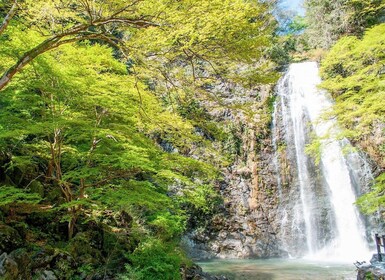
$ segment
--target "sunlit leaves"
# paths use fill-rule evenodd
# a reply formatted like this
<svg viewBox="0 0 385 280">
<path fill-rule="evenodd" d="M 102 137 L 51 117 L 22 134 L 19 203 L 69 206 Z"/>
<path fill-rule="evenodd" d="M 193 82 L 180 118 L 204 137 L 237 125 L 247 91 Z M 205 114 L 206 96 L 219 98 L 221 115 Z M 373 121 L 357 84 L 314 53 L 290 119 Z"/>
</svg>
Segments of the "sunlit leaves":
<svg viewBox="0 0 385 280">
<path fill-rule="evenodd" d="M 383 147 L 385 143 L 385 86 L 383 82 L 384 76 L 381 71 L 385 62 L 385 25 L 381 24 L 368 30 L 362 39 L 355 37 L 347 37 L 340 39 L 323 61 L 321 71 L 324 82 L 320 85 L 328 90 L 335 98 L 336 102 L 329 116 L 336 116 L 342 130 L 340 135 L 350 139 L 357 144 L 374 159 L 379 166 L 385 166 L 385 155 Z M 385 201 L 384 190 L 384 176 L 382 173 L 377 179 L 372 191 L 359 199 L 358 203 L 364 212 L 372 213 L 383 207 Z"/>
<path fill-rule="evenodd" d="M 11 186 L 1 185 L 0 186 L 0 206 L 5 206 L 5 205 L 21 203 L 26 204 L 35 204 L 39 203 L 42 199 L 38 194 L 32 193 L 27 192 Z"/>
<path fill-rule="evenodd" d="M 382 211 L 384 210 L 385 202 L 385 174 L 383 174 L 377 178 L 371 192 L 364 195 L 359 198 L 356 203 L 364 213 L 368 214 L 372 214 L 377 212 L 378 210 Z"/>
<path fill-rule="evenodd" d="M 347 37 L 340 40 L 332 49 L 322 64 L 321 73 L 325 80 L 322 84 L 336 99 L 336 104 L 334 107 L 334 113 L 342 126 L 355 133 L 354 140 L 360 140 L 371 135 L 376 122 L 384 122 L 385 111 L 385 85 L 381 82 L 383 77 L 379 73 L 382 66 L 385 62 L 384 51 L 385 33 L 385 25 L 380 25 L 368 31 L 362 40 L 355 37 Z"/>
</svg>

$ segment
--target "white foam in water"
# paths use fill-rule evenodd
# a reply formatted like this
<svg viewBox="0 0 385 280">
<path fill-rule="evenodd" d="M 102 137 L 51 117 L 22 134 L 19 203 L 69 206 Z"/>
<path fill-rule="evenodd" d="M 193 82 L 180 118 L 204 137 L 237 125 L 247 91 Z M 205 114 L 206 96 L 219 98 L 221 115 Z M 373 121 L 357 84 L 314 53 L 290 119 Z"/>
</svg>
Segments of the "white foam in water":
<svg viewBox="0 0 385 280">
<path fill-rule="evenodd" d="M 280 85 L 278 94 L 285 97 L 287 101 L 282 113 L 289 115 L 292 125 L 291 129 L 294 136 L 295 153 L 297 164 L 300 198 L 303 216 L 299 218 L 305 226 L 307 249 L 306 258 L 333 261 L 352 261 L 361 260 L 370 256 L 365 236 L 365 228 L 354 203 L 356 199 L 353 186 L 342 148 L 342 141 L 334 140 L 333 136 L 338 130 L 335 120 L 320 120 L 321 115 L 333 105 L 331 99 L 325 91 L 320 90 L 316 87 L 320 82 L 317 65 L 314 61 L 291 65 L 285 78 L 285 85 Z M 321 158 L 320 171 L 327 186 L 329 203 L 332 211 L 333 238 L 320 248 L 320 229 L 314 224 L 313 217 L 317 209 L 313 204 L 317 197 L 312 186 L 312 179 L 306 163 L 305 147 L 306 143 L 307 120 L 311 121 L 313 131 L 319 137 L 323 137 L 321 148 Z"/>
</svg>

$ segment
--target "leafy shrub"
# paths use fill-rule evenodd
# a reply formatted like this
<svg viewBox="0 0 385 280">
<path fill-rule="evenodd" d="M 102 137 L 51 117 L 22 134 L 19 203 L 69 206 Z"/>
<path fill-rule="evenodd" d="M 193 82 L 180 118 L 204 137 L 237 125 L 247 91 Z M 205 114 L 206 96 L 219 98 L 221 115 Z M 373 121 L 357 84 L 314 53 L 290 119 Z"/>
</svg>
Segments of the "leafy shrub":
<svg viewBox="0 0 385 280">
<path fill-rule="evenodd" d="M 127 265 L 126 268 L 127 272 L 120 278 L 126 280 L 156 280 L 160 279 L 169 280 L 173 280 L 180 279 L 180 268 L 183 260 L 183 256 L 180 251 L 170 244 L 162 244 L 159 240 L 150 238 L 142 243 L 140 245 L 129 257 L 132 263 L 131 265 Z"/>
</svg>

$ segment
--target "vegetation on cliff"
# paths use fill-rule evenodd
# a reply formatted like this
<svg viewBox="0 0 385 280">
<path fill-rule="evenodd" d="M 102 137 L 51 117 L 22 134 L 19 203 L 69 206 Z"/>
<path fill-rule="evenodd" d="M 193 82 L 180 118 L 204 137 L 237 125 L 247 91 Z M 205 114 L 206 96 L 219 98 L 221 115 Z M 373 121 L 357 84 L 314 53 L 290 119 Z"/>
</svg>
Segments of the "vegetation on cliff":
<svg viewBox="0 0 385 280">
<path fill-rule="evenodd" d="M 345 128 L 341 136 L 345 136 L 363 148 L 381 167 L 385 167 L 385 144 L 384 133 L 385 111 L 385 85 L 383 82 L 385 71 L 384 67 L 385 59 L 383 54 L 385 50 L 384 44 L 385 40 L 385 24 L 381 24 L 368 30 L 361 39 L 354 36 L 348 36 L 339 40 L 333 47 L 322 62 L 321 75 L 324 80 L 321 86 L 329 91 L 335 100 L 335 104 L 331 115 L 335 116 L 341 127 Z"/>
<path fill-rule="evenodd" d="M 385 160 L 385 86 L 384 82 L 385 68 L 385 59 L 384 55 L 385 49 L 385 24 L 380 24 L 368 30 L 361 39 L 353 36 L 345 37 L 339 40 L 324 60 L 321 70 L 325 80 L 322 85 L 332 94 L 336 101 L 332 115 L 336 117 L 343 130 L 341 135 L 350 139 L 373 159 L 379 167 L 378 176 L 371 192 L 359 198 L 358 204 L 365 213 L 373 213 L 384 208 L 384 197 L 383 192 L 385 188 L 384 176 Z"/>
<path fill-rule="evenodd" d="M 305 0 L 304 4 L 306 11 L 305 21 L 307 26 L 305 33 L 309 44 L 312 47 L 328 49 L 336 43 L 338 39 L 346 35 L 361 35 L 367 30 L 365 29 L 380 23 L 382 21 L 385 14 L 385 2 L 382 0 L 366 0 L 362 1 L 352 0 L 322 0 L 318 1 L 314 0 Z"/>
</svg>

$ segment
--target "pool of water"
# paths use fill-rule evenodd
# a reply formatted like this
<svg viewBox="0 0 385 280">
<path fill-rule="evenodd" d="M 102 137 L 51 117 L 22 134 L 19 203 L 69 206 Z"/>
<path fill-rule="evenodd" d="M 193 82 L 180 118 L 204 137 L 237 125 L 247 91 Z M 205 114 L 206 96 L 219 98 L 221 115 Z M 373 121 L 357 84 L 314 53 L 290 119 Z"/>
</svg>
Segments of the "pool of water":
<svg viewBox="0 0 385 280">
<path fill-rule="evenodd" d="M 269 259 L 267 260 L 212 260 L 198 263 L 203 269 L 206 272 L 218 275 L 224 275 L 233 280 L 271 280 L 275 279 L 284 280 L 356 280 L 356 273 L 355 266 L 352 264 L 320 262 L 321 261 L 298 260 L 280 259 Z"/>
</svg>

